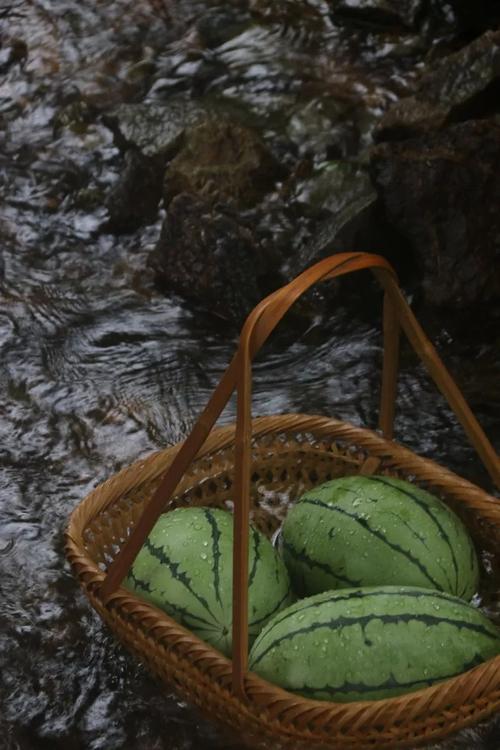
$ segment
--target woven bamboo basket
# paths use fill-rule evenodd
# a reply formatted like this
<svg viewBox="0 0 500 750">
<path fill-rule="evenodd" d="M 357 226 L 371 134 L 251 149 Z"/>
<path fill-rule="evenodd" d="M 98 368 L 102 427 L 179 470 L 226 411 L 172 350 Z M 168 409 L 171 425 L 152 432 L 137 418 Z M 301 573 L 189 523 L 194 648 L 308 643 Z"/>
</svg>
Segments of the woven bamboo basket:
<svg viewBox="0 0 500 750">
<path fill-rule="evenodd" d="M 188 438 L 182 443 L 140 460 L 94 489 L 73 512 L 66 534 L 67 556 L 90 602 L 126 647 L 139 656 L 176 693 L 249 747 L 297 750 L 339 750 L 345 748 L 409 748 L 427 744 L 487 718 L 500 709 L 500 656 L 452 679 L 396 698 L 343 704 L 306 699 L 287 692 L 248 671 L 247 577 L 249 520 L 270 536 L 279 527 L 290 503 L 306 490 L 331 478 L 358 473 L 379 473 L 407 479 L 437 495 L 463 518 L 480 549 L 490 550 L 495 568 L 500 538 L 500 502 L 473 484 L 392 441 L 392 434 L 400 328 L 405 333 L 458 417 L 495 483 L 500 483 L 499 459 L 406 303 L 390 265 L 378 255 L 338 254 L 323 260 L 262 301 L 249 316 L 243 328 L 235 356 Z M 384 350 L 379 427 L 378 433 L 323 416 L 289 414 L 251 419 L 251 360 L 294 301 L 315 282 L 370 267 L 384 289 Z M 226 508 L 234 506 L 235 535 L 233 567 L 233 655 L 231 661 L 160 611 L 119 586 L 160 514 L 180 506 L 218 506 Z M 235 388 L 238 395 L 237 424 L 211 429 Z"/>
</svg>

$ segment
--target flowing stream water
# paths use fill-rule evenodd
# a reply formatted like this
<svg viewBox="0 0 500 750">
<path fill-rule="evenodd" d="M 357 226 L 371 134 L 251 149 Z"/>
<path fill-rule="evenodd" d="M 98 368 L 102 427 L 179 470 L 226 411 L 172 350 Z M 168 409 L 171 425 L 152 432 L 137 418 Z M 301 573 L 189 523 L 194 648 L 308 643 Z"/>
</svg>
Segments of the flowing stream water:
<svg viewBox="0 0 500 750">
<path fill-rule="evenodd" d="M 403 93 L 414 72 L 414 54 L 420 42 L 416 35 L 378 37 L 334 27 L 321 1 L 301 4 L 310 21 L 266 22 L 265 3 L 254 3 L 254 16 L 242 1 L 233 37 L 206 51 L 196 45 L 195 24 L 227 6 L 188 0 L 170 4 L 159 1 L 3 0 L 0 21 L 3 25 L 0 64 L 0 571 L 0 747 L 9 750 L 182 750 L 230 746 L 190 708 L 165 691 L 113 640 L 79 590 L 63 554 L 63 531 L 71 510 L 92 487 L 134 459 L 184 438 L 229 361 L 238 339 L 234 330 L 173 295 L 165 295 L 155 287 L 145 262 L 159 235 L 161 219 L 128 235 L 113 235 L 104 228 L 105 211 L 101 198 L 117 181 L 123 159 L 100 113 L 120 102 L 166 101 L 171 92 L 195 90 L 202 96 L 223 96 L 251 108 L 270 130 L 279 128 L 298 90 L 306 102 L 328 87 L 337 103 L 341 126 L 357 121 L 356 149 L 370 141 L 371 127 L 385 105 Z M 254 414 L 291 411 L 332 415 L 371 427 L 376 425 L 381 348 L 379 308 L 358 313 L 345 303 L 329 320 L 318 319 L 300 334 L 277 338 L 255 365 Z M 491 490 L 490 482 L 452 414 L 415 359 L 404 349 L 396 425 L 399 440 Z M 442 320 L 434 319 L 430 325 L 439 349 L 492 440 L 500 438 L 500 391 L 495 337 L 480 327 L 459 341 Z M 354 80 L 358 93 L 355 106 L 341 94 Z M 308 123 L 296 117 L 294 127 L 308 137 Z M 232 402 L 223 420 L 235 419 Z"/>
</svg>

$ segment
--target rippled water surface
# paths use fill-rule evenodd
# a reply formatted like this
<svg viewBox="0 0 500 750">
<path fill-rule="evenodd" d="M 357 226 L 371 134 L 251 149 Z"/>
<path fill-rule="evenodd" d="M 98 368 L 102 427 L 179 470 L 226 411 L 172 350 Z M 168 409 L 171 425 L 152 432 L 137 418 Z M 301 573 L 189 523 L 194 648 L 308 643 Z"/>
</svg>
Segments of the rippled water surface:
<svg viewBox="0 0 500 750">
<path fill-rule="evenodd" d="M 388 101 L 402 95 L 412 75 L 411 55 L 419 40 L 410 37 L 379 40 L 334 28 L 321 1 L 307 4 L 308 22 L 299 23 L 293 14 L 280 22 L 266 22 L 266 3 L 255 3 L 251 17 L 243 2 L 233 35 L 208 49 L 200 44 L 197 24 L 216 4 L 154 0 L 99 2 L 29 0 L 1 5 L 3 28 L 0 82 L 0 387 L 0 703 L 0 747 L 10 750 L 115 750 L 218 748 L 230 746 L 186 706 L 167 694 L 115 643 L 79 592 L 63 554 L 63 530 L 72 507 L 100 481 L 139 456 L 183 439 L 222 373 L 236 345 L 235 331 L 175 297 L 157 291 L 145 262 L 158 237 L 161 220 L 132 234 L 116 236 L 106 231 L 103 197 L 117 180 L 123 161 L 102 114 L 119 102 L 166 101 L 174 92 L 230 100 L 247 109 L 272 133 L 289 122 L 295 136 L 321 151 L 321 126 L 311 132 L 302 111 L 326 91 L 338 111 L 339 133 L 354 128 L 352 150 L 369 141 L 372 124 Z M 279 338 L 255 364 L 254 413 L 290 411 L 330 414 L 362 424 L 375 425 L 381 352 L 377 309 L 358 312 L 346 301 L 331 319 L 314 322 L 307 331 Z M 459 426 L 412 357 L 404 353 L 396 431 L 402 441 L 489 488 L 488 480 Z M 430 321 L 440 349 L 493 441 L 499 437 L 500 393 L 494 337 L 480 329 L 458 343 L 441 320 Z M 235 417 L 232 404 L 223 419 Z"/>
</svg>

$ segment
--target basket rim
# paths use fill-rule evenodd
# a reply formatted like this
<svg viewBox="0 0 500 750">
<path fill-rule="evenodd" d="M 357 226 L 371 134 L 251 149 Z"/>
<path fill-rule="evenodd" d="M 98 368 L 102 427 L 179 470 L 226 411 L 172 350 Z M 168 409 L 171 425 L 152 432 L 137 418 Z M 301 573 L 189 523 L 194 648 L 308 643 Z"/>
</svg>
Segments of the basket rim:
<svg viewBox="0 0 500 750">
<path fill-rule="evenodd" d="M 83 530 L 94 518 L 104 511 L 140 478 L 141 482 L 158 477 L 165 472 L 184 441 L 174 445 L 137 460 L 95 487 L 72 511 L 65 535 L 67 556 L 83 588 L 100 606 L 132 621 L 149 637 L 159 642 L 169 641 L 169 648 L 196 668 L 207 667 L 218 685 L 247 709 L 252 705 L 260 710 L 269 710 L 290 716 L 288 724 L 296 730 L 304 714 L 329 714 L 328 723 L 356 715 L 361 723 L 360 715 L 393 712 L 393 722 L 422 719 L 424 708 L 426 717 L 443 714 L 442 693 L 461 691 L 469 702 L 460 701 L 461 708 L 496 694 L 500 706 L 500 655 L 458 676 L 417 691 L 376 701 L 355 701 L 348 703 L 314 700 L 291 693 L 250 672 L 246 674 L 247 702 L 238 699 L 231 690 L 232 662 L 159 609 L 135 596 L 121 586 L 109 599 L 107 607 L 99 597 L 99 589 L 106 575 L 89 555 L 84 545 Z M 385 439 L 374 431 L 330 417 L 301 414 L 270 415 L 252 419 L 253 438 L 288 432 L 309 433 L 347 444 L 384 460 L 387 467 L 392 467 L 444 491 L 454 499 L 474 508 L 485 520 L 500 527 L 500 500 L 430 459 L 418 455 L 399 443 Z M 195 463 L 209 454 L 229 447 L 234 441 L 236 426 L 232 423 L 214 428 L 196 456 Z M 457 704 L 450 702 L 448 713 Z"/>
<path fill-rule="evenodd" d="M 352 443 L 355 439 L 357 444 L 382 460 L 394 456 L 394 464 L 411 476 L 420 469 L 424 472 L 423 481 L 446 490 L 460 499 L 459 493 L 466 492 L 468 496 L 480 502 L 484 509 L 500 507 L 500 499 L 431 459 L 417 454 L 396 440 L 388 440 L 374 430 L 331 417 L 298 413 L 284 413 L 277 415 L 256 417 L 252 419 L 252 439 L 263 437 L 277 431 L 277 420 L 281 431 L 291 430 L 329 435 L 332 428 L 337 433 L 337 439 Z M 141 471 L 141 481 L 148 479 L 148 473 L 153 477 L 164 473 L 185 441 L 181 440 L 173 445 L 146 454 L 99 483 L 75 506 L 69 517 L 65 533 L 68 538 L 78 538 L 77 523 L 84 516 L 88 522 L 116 499 L 116 495 L 104 496 L 100 502 L 96 502 L 95 495 L 111 488 L 116 483 L 129 478 Z M 233 422 L 215 427 L 194 458 L 193 463 L 212 453 L 228 447 L 234 441 L 237 424 Z M 158 462 L 159 466 L 153 472 L 150 466 Z"/>
</svg>

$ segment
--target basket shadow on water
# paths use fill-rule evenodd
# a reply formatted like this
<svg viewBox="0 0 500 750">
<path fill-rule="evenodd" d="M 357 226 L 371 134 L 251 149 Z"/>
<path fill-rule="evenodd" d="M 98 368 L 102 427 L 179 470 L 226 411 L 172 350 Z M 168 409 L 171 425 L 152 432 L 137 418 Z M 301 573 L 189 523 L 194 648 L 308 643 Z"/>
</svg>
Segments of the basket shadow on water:
<svg viewBox="0 0 500 750">
<path fill-rule="evenodd" d="M 351 474 L 384 474 L 410 480 L 441 498 L 463 519 L 478 547 L 491 553 L 494 571 L 499 569 L 496 552 L 500 547 L 500 503 L 484 491 L 433 462 L 416 455 L 391 440 L 397 365 L 397 343 L 400 324 L 454 409 L 494 479 L 500 475 L 499 460 L 409 310 L 395 282 L 393 270 L 380 257 L 362 254 L 344 254 L 326 259 L 262 302 L 250 316 L 243 330 L 238 352 L 187 441 L 138 461 L 95 489 L 73 512 L 66 536 L 68 558 L 93 606 L 127 648 L 133 651 L 169 686 L 211 718 L 253 747 L 286 748 L 297 750 L 345 748 L 409 748 L 435 741 L 500 711 L 500 656 L 452 679 L 396 698 L 342 704 L 310 700 L 287 692 L 247 671 L 247 590 L 240 583 L 248 579 L 248 519 L 271 538 L 279 527 L 289 507 L 304 491 L 327 480 Z M 326 417 L 292 414 L 250 419 L 250 360 L 295 299 L 315 281 L 367 267 L 374 270 L 386 291 L 384 321 L 385 347 L 380 425 L 386 436 Z M 152 605 L 118 586 L 159 514 L 181 506 L 209 506 L 234 509 L 235 513 L 233 620 L 233 660 L 228 659 Z M 238 390 L 238 424 L 211 430 L 215 421 L 237 384 Z"/>
</svg>

